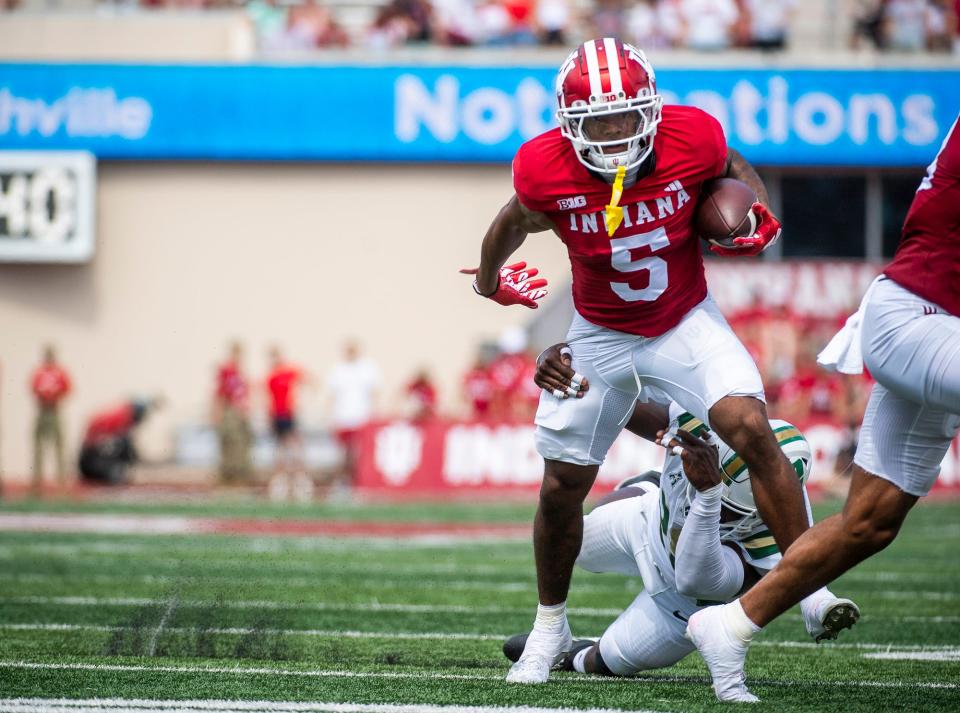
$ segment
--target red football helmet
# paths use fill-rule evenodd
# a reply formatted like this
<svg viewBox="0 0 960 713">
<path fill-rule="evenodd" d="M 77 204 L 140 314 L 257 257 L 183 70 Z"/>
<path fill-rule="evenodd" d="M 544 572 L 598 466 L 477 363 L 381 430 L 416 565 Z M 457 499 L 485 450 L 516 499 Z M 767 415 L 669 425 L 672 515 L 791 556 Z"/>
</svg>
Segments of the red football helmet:
<svg viewBox="0 0 960 713">
<path fill-rule="evenodd" d="M 559 70 L 556 86 L 559 107 L 557 115 L 563 136 L 571 141 L 579 160 L 590 169 L 605 174 L 614 174 L 622 164 L 628 171 L 640 165 L 650 154 L 653 148 L 653 139 L 661 117 L 663 99 L 656 91 L 654 71 L 641 50 L 611 37 L 586 42 L 569 55 Z"/>
</svg>

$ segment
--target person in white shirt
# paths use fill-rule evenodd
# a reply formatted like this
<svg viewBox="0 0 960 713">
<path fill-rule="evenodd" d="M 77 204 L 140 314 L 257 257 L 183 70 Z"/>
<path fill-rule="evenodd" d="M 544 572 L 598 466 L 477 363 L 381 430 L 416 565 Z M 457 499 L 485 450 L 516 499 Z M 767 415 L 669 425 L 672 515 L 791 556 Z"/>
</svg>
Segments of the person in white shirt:
<svg viewBox="0 0 960 713">
<path fill-rule="evenodd" d="M 786 47 L 789 22 L 791 13 L 796 5 L 796 0 L 745 0 L 745 6 L 749 14 L 750 42 L 753 47 L 766 50 L 780 50 Z"/>
<path fill-rule="evenodd" d="M 686 29 L 684 45 L 691 49 L 710 51 L 727 49 L 731 44 L 732 31 L 739 18 L 739 10 L 734 0 L 680 0 L 678 8 Z"/>
<path fill-rule="evenodd" d="M 359 347 L 356 342 L 350 341 L 345 346 L 343 360 L 334 365 L 326 381 L 326 389 L 331 398 L 332 406 L 331 419 L 334 433 L 344 450 L 344 474 L 352 484 L 356 456 L 357 438 L 360 431 L 374 416 L 376 398 L 381 386 L 382 380 L 380 369 L 372 359 L 361 356 Z"/>
</svg>

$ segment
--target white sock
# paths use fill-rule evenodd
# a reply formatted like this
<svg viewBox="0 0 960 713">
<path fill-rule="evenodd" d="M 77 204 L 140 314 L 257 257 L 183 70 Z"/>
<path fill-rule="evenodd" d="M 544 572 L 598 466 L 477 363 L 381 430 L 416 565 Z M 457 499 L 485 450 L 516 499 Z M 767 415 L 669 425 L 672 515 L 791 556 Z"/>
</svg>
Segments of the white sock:
<svg viewBox="0 0 960 713">
<path fill-rule="evenodd" d="M 575 671 L 581 673 L 588 673 L 585 669 L 585 659 L 589 651 L 591 651 L 593 647 L 587 647 L 577 652 L 574 657 L 572 664 Z"/>
<path fill-rule="evenodd" d="M 547 605 L 539 604 L 536 617 L 534 624 L 534 629 L 545 630 L 555 630 L 563 626 L 566 619 L 566 602 L 554 605 Z"/>
<path fill-rule="evenodd" d="M 723 607 L 723 616 L 727 629 L 745 645 L 749 644 L 752 639 L 754 634 L 760 631 L 762 627 L 757 626 L 746 614 L 743 609 L 739 599 L 737 599 Z"/>
</svg>

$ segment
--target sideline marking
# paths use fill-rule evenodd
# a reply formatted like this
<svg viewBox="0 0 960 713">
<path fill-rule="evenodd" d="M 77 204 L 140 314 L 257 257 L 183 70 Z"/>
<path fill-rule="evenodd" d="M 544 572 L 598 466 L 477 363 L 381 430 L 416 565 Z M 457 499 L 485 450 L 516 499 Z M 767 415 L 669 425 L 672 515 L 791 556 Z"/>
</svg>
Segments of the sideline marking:
<svg viewBox="0 0 960 713">
<path fill-rule="evenodd" d="M 47 663 L 24 661 L 0 660 L 0 668 L 47 670 L 65 670 L 172 673 L 208 673 L 242 675 L 264 675 L 317 678 L 375 678 L 422 681 L 427 679 L 431 680 L 492 681 L 503 683 L 504 677 L 502 673 L 485 675 L 475 674 L 443 674 L 427 671 L 402 672 L 327 670 L 303 670 L 237 667 L 142 666 L 138 665 L 63 663 Z M 813 680 L 808 681 L 756 679 L 752 684 L 790 687 L 815 686 L 830 686 L 850 688 L 888 688 L 893 689 L 912 688 L 960 690 L 960 683 L 849 680 L 845 681 Z M 633 677 L 632 680 L 672 683 L 706 683 L 706 679 L 695 676 L 643 675 Z M 603 685 L 630 680 L 625 678 L 591 676 L 586 674 L 569 674 L 563 679 L 584 682 L 591 682 Z"/>
<path fill-rule="evenodd" d="M 118 713 L 125 711 L 140 713 L 211 711 L 218 713 L 249 713 L 253 712 L 288 713 L 564 713 L 571 710 L 580 713 L 618 713 L 624 709 L 583 709 L 518 706 L 503 707 L 497 706 L 470 706 L 423 704 L 394 704 L 314 703 L 271 701 L 187 700 L 112 699 L 34 699 L 0 699 L 0 709 L 13 713 Z M 637 711 L 634 713 L 656 713 L 653 711 Z"/>
<path fill-rule="evenodd" d="M 298 636 L 367 639 L 404 640 L 432 640 L 505 641 L 509 635 L 503 634 L 478 634 L 459 632 L 393 632 L 321 629 L 291 629 L 228 627 L 194 628 L 184 627 L 164 627 L 163 631 L 175 634 L 189 634 L 201 631 L 205 634 L 220 635 L 246 635 L 257 633 Z M 892 654 L 899 652 L 918 652 L 922 653 L 953 652 L 960 658 L 960 649 L 955 645 L 940 645 L 852 642 L 831 642 L 827 644 L 817 644 L 811 641 L 770 641 L 762 640 L 753 642 L 752 646 L 767 648 L 814 649 L 825 651 L 832 649 L 874 651 L 888 652 Z M 87 631 L 106 632 L 129 631 L 137 627 L 91 624 L 49 623 L 0 623 L 0 630 L 21 631 Z M 884 658 L 893 658 L 893 656 L 864 654 L 869 657 Z"/>
</svg>

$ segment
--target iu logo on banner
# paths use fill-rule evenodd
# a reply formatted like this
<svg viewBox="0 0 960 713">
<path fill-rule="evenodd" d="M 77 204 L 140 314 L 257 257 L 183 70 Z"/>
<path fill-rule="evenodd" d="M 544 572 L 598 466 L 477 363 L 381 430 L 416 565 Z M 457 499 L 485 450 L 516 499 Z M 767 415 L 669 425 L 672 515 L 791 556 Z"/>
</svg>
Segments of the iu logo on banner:
<svg viewBox="0 0 960 713">
<path fill-rule="evenodd" d="M 387 484 L 395 486 L 404 486 L 412 474 L 421 466 L 423 447 L 423 435 L 419 429 L 404 422 L 397 422 L 379 430 L 375 438 L 375 467 L 382 475 Z"/>
</svg>

